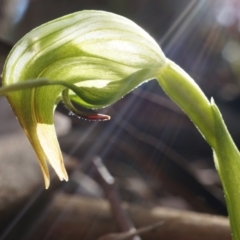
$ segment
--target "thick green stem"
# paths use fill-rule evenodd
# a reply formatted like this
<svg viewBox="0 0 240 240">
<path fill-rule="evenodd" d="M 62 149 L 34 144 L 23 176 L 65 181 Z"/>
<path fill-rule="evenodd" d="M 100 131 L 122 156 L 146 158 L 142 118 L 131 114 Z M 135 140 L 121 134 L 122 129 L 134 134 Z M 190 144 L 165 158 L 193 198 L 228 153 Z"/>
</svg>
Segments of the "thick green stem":
<svg viewBox="0 0 240 240">
<path fill-rule="evenodd" d="M 214 102 L 210 103 L 201 90 L 191 77 L 178 66 L 176 64 L 169 60 L 165 67 L 160 71 L 157 79 L 162 88 L 170 97 L 175 102 L 176 102 L 189 117 L 199 130 L 203 136 L 213 149 L 215 164 L 222 182 L 230 220 L 230 223 L 234 240 L 240 240 L 240 160 L 240 154 L 231 137 L 227 129 L 220 113 Z"/>
<path fill-rule="evenodd" d="M 214 129 L 213 118 L 210 103 L 209 101 L 196 83 L 186 72 L 173 62 L 169 59 L 166 66 L 162 68 L 157 78 L 160 85 L 169 97 L 180 106 L 181 109 L 186 113 L 196 126 L 209 144 L 214 148 L 214 143 L 215 139 L 214 134 Z"/>
<path fill-rule="evenodd" d="M 221 179 L 223 187 L 228 210 L 233 237 L 234 240 L 240 240 L 240 154 L 231 137 L 221 116 L 220 112 L 212 100 L 212 110 L 214 119 L 215 129 L 216 146 L 214 150 L 214 156 L 215 164 Z"/>
</svg>

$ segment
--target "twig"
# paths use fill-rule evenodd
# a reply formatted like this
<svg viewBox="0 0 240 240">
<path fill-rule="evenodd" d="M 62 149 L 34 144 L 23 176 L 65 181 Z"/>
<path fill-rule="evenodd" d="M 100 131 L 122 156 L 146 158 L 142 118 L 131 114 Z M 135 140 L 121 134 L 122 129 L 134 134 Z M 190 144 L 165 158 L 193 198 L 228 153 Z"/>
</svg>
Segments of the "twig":
<svg viewBox="0 0 240 240">
<path fill-rule="evenodd" d="M 113 216 L 119 226 L 120 230 L 127 233 L 123 233 L 123 235 L 129 234 L 129 233 L 134 235 L 132 235 L 132 240 L 141 240 L 141 238 L 140 237 L 136 235 L 137 230 L 135 228 L 132 221 L 131 221 L 129 216 L 126 211 L 122 208 L 120 198 L 116 190 L 115 185 L 115 180 L 111 174 L 110 174 L 105 166 L 102 161 L 100 157 L 94 157 L 92 161 L 92 165 L 93 173 L 95 176 L 95 178 L 104 190 L 106 198 L 107 198 L 110 204 Z"/>
<path fill-rule="evenodd" d="M 139 229 L 122 233 L 114 233 L 108 234 L 99 238 L 98 240 L 126 240 L 137 235 L 138 235 L 155 230 L 155 229 L 164 224 L 164 222 L 162 221 L 156 223 L 145 227 L 139 228 Z"/>
</svg>

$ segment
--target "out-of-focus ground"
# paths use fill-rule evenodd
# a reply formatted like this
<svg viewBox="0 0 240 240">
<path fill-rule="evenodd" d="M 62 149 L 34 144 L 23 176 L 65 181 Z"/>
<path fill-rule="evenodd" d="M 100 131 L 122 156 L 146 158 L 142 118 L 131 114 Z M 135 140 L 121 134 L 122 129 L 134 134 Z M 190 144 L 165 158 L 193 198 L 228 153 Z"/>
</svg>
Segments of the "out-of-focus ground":
<svg viewBox="0 0 240 240">
<path fill-rule="evenodd" d="M 68 111 L 60 104 L 56 114 L 56 126 L 61 147 L 64 153 L 70 179 L 68 183 L 60 183 L 52 171 L 53 180 L 49 190 L 44 190 L 43 181 L 34 152 L 11 110 L 5 98 L 0 98 L 0 239 L 97 239 L 105 234 L 120 231 L 121 227 L 116 217 L 116 209 L 108 207 L 117 201 L 122 201 L 130 216 L 119 220 L 124 221 L 131 219 L 137 228 L 163 221 L 163 225 L 142 235 L 144 239 L 230 239 L 226 208 L 220 182 L 214 166 L 211 150 L 190 121 L 174 103 L 170 101 L 154 80 L 137 89 L 112 106 L 103 110 L 113 118 L 108 122 L 91 122 L 80 120 L 73 116 L 68 116 Z M 239 74 L 238 67 L 240 59 L 240 19 L 236 12 L 240 7 L 237 1 L 203 1 L 151 0 L 113 1 L 103 0 L 99 1 L 53 0 L 0 0 L 0 73 L 8 53 L 15 42 L 31 29 L 45 22 L 69 13 L 86 9 L 97 9 L 115 12 L 131 19 L 148 31 L 158 42 L 168 57 L 175 61 L 195 79 L 209 98 L 213 96 L 237 145 L 240 145 L 239 116 Z M 93 168 L 93 160 L 98 156 L 115 180 L 116 199 L 108 198 L 113 188 L 104 188 L 104 184 L 97 178 Z"/>
</svg>

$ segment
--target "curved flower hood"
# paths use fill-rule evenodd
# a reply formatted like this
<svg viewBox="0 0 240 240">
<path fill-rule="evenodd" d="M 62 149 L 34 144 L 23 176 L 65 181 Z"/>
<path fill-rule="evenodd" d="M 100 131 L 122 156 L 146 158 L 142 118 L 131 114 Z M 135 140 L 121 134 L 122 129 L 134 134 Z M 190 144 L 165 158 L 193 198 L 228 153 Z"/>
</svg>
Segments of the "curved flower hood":
<svg viewBox="0 0 240 240">
<path fill-rule="evenodd" d="M 10 86 L 14 84 L 27 85 L 26 89 L 8 93 L 7 97 L 11 106 L 37 154 L 44 177 L 46 189 L 49 185 L 49 175 L 47 161 L 52 165 L 61 180 L 68 178 L 63 162 L 56 135 L 53 120 L 54 109 L 61 99 L 61 93 L 68 87 L 72 89 L 67 97 L 84 107 L 94 109 L 101 108 L 113 103 L 143 82 L 156 77 L 158 69 L 165 65 L 166 58 L 156 42 L 146 32 L 133 22 L 123 17 L 111 13 L 100 11 L 81 11 L 60 18 L 47 23 L 36 28 L 23 37 L 14 47 L 8 57 L 4 67 L 3 76 L 3 86 Z M 44 78 L 46 84 L 41 83 Z"/>
</svg>

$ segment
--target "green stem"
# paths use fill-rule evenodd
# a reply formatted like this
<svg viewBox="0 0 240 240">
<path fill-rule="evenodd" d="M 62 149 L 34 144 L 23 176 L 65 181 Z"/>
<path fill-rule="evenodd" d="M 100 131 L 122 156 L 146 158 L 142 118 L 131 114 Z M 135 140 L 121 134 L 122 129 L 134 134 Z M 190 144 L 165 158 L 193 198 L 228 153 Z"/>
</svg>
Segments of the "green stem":
<svg viewBox="0 0 240 240">
<path fill-rule="evenodd" d="M 214 118 L 216 138 L 216 147 L 212 150 L 214 150 L 214 156 L 215 164 L 222 182 L 223 187 L 226 201 L 230 220 L 230 223 L 232 231 L 233 239 L 238 240 L 240 239 L 240 154 L 231 137 L 221 116 L 220 112 L 212 100 L 212 110 Z"/>
<path fill-rule="evenodd" d="M 11 92 L 20 91 L 25 89 L 29 89 L 31 88 L 44 86 L 49 84 L 49 80 L 45 79 L 33 79 L 26 81 L 22 82 L 18 82 L 10 85 L 1 87 L 0 90 L 0 96 L 2 96 L 6 95 Z"/>
<path fill-rule="evenodd" d="M 231 228 L 232 230 L 234 240 L 240 240 L 240 207 L 239 209 L 240 201 L 240 154 L 229 133 L 218 109 L 214 102 L 210 103 L 201 90 L 191 77 L 178 66 L 176 64 L 169 60 L 165 67 L 160 71 L 157 78 L 159 83 L 163 89 L 170 97 L 173 101 L 177 103 L 193 122 L 206 140 L 214 150 L 214 159 L 223 187 L 229 215 Z"/>
<path fill-rule="evenodd" d="M 186 72 L 173 62 L 169 59 L 165 67 L 161 69 L 157 78 L 160 85 L 166 93 L 173 101 L 177 103 L 182 110 L 186 113 L 196 126 L 200 132 L 209 144 L 213 147 L 215 143 L 213 119 L 210 103 L 202 91 L 196 83 Z"/>
<path fill-rule="evenodd" d="M 2 96 L 6 95 L 11 92 L 21 91 L 25 89 L 29 89 L 39 87 L 54 85 L 60 85 L 70 89 L 78 96 L 79 96 L 78 91 L 79 93 L 79 88 L 73 84 L 72 83 L 68 83 L 64 81 L 57 80 L 39 79 L 30 79 L 22 82 L 15 83 L 11 85 L 1 87 L 0 90 L 0 96 Z"/>
</svg>

